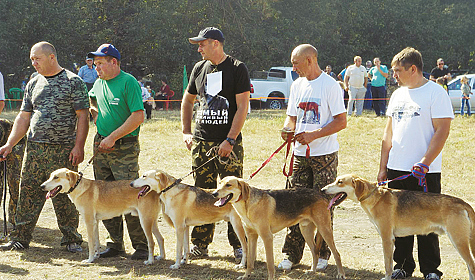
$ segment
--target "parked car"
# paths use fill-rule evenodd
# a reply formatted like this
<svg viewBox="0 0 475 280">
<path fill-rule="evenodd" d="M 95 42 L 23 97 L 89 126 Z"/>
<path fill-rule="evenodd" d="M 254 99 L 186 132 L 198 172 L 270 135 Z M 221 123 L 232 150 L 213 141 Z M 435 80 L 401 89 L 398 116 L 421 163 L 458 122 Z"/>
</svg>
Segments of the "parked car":
<svg viewBox="0 0 475 280">
<path fill-rule="evenodd" d="M 460 87 L 461 89 L 461 84 L 460 80 L 462 76 L 466 76 L 467 77 L 469 81 L 468 83 L 471 89 L 471 92 L 475 94 L 475 78 L 475 74 L 468 74 L 464 75 L 459 75 L 451 80 L 448 84 L 448 93 L 451 100 L 452 106 L 455 113 L 460 113 L 462 93 Z M 470 99 L 471 112 L 475 114 L 475 95 Z"/>
<path fill-rule="evenodd" d="M 290 87 L 294 80 L 298 78 L 298 74 L 292 70 L 292 67 L 273 67 L 268 71 L 253 72 L 254 78 L 257 74 L 261 74 L 261 78 L 255 78 L 251 79 L 251 102 L 255 104 L 260 102 L 263 106 L 261 107 L 272 109 L 283 109 L 287 103 L 290 92 Z"/>
</svg>

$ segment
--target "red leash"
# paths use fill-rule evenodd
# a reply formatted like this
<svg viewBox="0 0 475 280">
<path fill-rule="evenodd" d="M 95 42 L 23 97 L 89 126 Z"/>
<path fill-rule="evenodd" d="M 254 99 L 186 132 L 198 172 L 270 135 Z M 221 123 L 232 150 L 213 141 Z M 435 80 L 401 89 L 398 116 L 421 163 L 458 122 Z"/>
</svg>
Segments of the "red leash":
<svg viewBox="0 0 475 280">
<path fill-rule="evenodd" d="M 286 141 L 278 148 L 274 151 L 268 159 L 264 161 L 260 167 L 254 172 L 250 175 L 249 179 L 252 179 L 264 166 L 268 164 L 273 157 L 282 150 L 282 149 L 286 144 L 287 146 L 287 154 L 288 154 L 292 142 L 290 141 Z M 285 170 L 285 166 L 284 164 L 284 168 Z"/>
</svg>

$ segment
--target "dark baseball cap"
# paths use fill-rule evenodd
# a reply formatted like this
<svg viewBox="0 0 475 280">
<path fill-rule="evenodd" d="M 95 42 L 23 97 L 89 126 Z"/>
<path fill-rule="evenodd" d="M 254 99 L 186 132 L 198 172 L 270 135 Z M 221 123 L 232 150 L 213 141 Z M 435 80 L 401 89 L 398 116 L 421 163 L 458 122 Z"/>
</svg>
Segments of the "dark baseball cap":
<svg viewBox="0 0 475 280">
<path fill-rule="evenodd" d="M 119 60 L 121 59 L 121 56 L 118 50 L 111 44 L 103 44 L 96 50 L 98 51 L 88 53 L 88 57 L 90 58 L 94 58 L 96 56 L 104 57 L 107 56 L 111 56 Z"/>
<path fill-rule="evenodd" d="M 196 37 L 189 38 L 189 42 L 192 44 L 196 44 L 204 40 L 208 39 L 212 39 L 217 40 L 221 42 L 224 42 L 224 36 L 222 32 L 217 28 L 213 27 L 208 27 L 203 29 L 202 29 Z"/>
</svg>

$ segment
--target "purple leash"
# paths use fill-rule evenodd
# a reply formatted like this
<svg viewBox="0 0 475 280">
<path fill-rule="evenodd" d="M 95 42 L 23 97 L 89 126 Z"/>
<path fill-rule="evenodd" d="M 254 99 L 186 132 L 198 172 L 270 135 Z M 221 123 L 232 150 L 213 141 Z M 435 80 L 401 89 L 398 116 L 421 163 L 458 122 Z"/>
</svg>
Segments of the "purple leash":
<svg viewBox="0 0 475 280">
<path fill-rule="evenodd" d="M 402 180 L 408 178 L 409 176 L 413 176 L 418 179 L 418 184 L 423 187 L 423 191 L 427 193 L 428 192 L 426 180 L 425 175 L 429 170 L 429 166 L 426 165 L 422 163 L 416 163 L 413 167 L 410 174 L 400 176 L 391 180 L 388 180 L 380 182 L 377 184 L 380 186 L 388 184 L 390 182 L 397 180 Z M 415 166 L 416 167 L 418 167 L 423 171 L 416 170 Z"/>
</svg>

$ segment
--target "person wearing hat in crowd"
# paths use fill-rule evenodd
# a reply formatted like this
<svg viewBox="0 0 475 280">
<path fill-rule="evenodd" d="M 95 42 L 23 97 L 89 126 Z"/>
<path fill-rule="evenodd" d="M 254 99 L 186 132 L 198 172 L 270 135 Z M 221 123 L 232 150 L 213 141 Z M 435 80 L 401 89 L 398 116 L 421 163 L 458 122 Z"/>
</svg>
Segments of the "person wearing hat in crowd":
<svg viewBox="0 0 475 280">
<path fill-rule="evenodd" d="M 86 84 L 88 92 L 91 89 L 94 83 L 98 77 L 97 72 L 95 69 L 94 63 L 93 62 L 93 58 L 87 57 L 86 58 L 86 65 L 83 66 L 79 69 L 78 76 L 80 76 Z"/>
<path fill-rule="evenodd" d="M 236 156 L 226 165 L 216 159 L 207 164 L 207 168 L 195 173 L 195 186 L 207 189 L 217 189 L 217 177 L 233 176 L 242 177 L 243 171 L 243 151 L 241 131 L 247 115 L 250 95 L 250 82 L 248 70 L 244 63 L 224 53 L 224 35 L 218 28 L 208 27 L 199 32 L 197 37 L 189 38 L 189 42 L 198 46 L 198 51 L 201 55 L 203 60 L 195 64 L 190 77 L 190 81 L 182 100 L 181 112 L 183 139 L 187 149 L 192 151 L 192 164 L 193 170 L 215 155 L 205 155 L 213 147 L 218 147 L 217 154 L 221 157 L 228 158 L 232 153 Z M 190 235 L 193 245 L 191 252 L 192 256 L 208 256 L 208 245 L 212 242 L 214 231 L 214 223 L 195 227 Z M 234 249 L 235 261 L 240 262 L 242 255 L 241 245 L 229 222 L 228 224 L 228 240 Z M 195 128 L 192 135 L 191 124 L 195 99 L 199 100 L 199 107 L 195 116 Z"/>
<path fill-rule="evenodd" d="M 94 139 L 94 150 L 96 154 L 93 165 L 95 179 L 108 181 L 121 180 L 133 180 L 139 177 L 138 171 L 139 167 L 138 161 L 140 149 L 138 138 L 140 127 L 144 120 L 144 106 L 142 100 L 142 90 L 138 82 L 132 75 L 121 70 L 121 56 L 118 50 L 111 44 L 103 44 L 94 52 L 89 52 L 88 57 L 93 58 L 99 78 L 89 92 L 91 107 L 90 111 L 97 128 L 97 133 Z M 123 217 L 119 216 L 108 220 L 102 220 L 109 234 L 106 250 L 100 253 L 101 258 L 113 257 L 124 254 L 123 227 Z M 135 250 L 132 259 L 146 259 L 148 255 L 148 249 L 146 237 L 141 227 L 139 217 L 126 214 L 125 218 L 130 239 Z"/>
<path fill-rule="evenodd" d="M 8 161 L 15 147 L 27 133 L 25 160 L 23 162 L 20 184 L 20 194 L 15 215 L 15 228 L 9 235 L 10 242 L 0 247 L 0 250 L 18 250 L 27 249 L 32 238 L 32 234 L 46 199 L 46 192 L 39 186 L 49 178 L 51 172 L 62 167 L 77 171 L 78 166 L 84 159 L 84 149 L 89 127 L 89 104 L 85 85 L 81 78 L 70 71 L 63 68 L 58 63 L 56 50 L 53 45 L 47 42 L 39 42 L 32 47 L 30 53 L 31 62 L 38 74 L 27 83 L 20 111 L 15 120 L 12 130 L 5 144 L 0 149 L 0 159 Z M 66 194 L 58 194 L 52 198 L 59 228 L 62 234 L 61 245 L 66 247 L 68 251 L 73 253 L 81 251 L 82 236 L 77 232 L 79 221 L 79 214 L 74 205 Z"/>
</svg>

